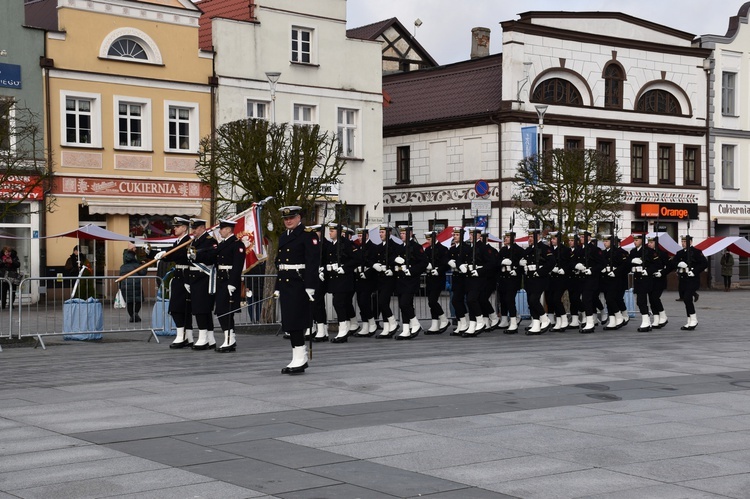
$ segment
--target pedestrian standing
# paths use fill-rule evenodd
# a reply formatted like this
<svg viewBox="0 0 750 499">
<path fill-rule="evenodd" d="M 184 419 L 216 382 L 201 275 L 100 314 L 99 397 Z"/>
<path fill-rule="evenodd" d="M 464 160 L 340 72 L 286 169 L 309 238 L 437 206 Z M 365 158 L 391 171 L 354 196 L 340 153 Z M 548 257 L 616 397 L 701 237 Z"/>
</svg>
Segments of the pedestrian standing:
<svg viewBox="0 0 750 499">
<path fill-rule="evenodd" d="M 234 231 L 237 221 L 219 220 L 219 233 L 222 239 L 218 244 L 216 250 L 216 276 L 215 311 L 224 336 L 224 342 L 215 350 L 220 353 L 236 352 L 236 341 L 234 315 L 241 310 L 240 303 L 242 299 L 241 289 L 242 283 L 242 273 L 245 265 L 246 249 L 244 243 L 235 236 Z"/>
<path fill-rule="evenodd" d="M 730 291 L 731 285 L 731 281 L 733 274 L 734 259 L 732 255 L 727 248 L 725 249 L 720 261 L 721 269 L 721 274 L 723 278 L 724 284 L 724 288 L 725 292 Z"/>
<path fill-rule="evenodd" d="M 8 279 L 0 281 L 0 286 L 2 287 L 0 305 L 0 309 L 7 307 L 10 308 L 13 306 L 16 285 L 10 279 L 18 279 L 18 271 L 20 267 L 20 262 L 16 250 L 8 246 L 4 246 L 0 255 L 0 279 L 4 278 Z"/>
<path fill-rule="evenodd" d="M 126 304 L 126 308 L 129 315 L 129 322 L 142 322 L 139 314 L 142 304 L 143 299 L 142 286 L 142 279 L 138 277 L 131 277 L 119 282 L 119 291 L 121 292 Z M 136 248 L 133 243 L 129 243 L 127 248 L 123 251 L 123 264 L 120 268 L 120 276 L 125 275 L 137 269 L 141 266 L 141 262 L 137 258 Z M 146 267 L 136 273 L 137 276 L 145 276 L 147 272 Z"/>
<path fill-rule="evenodd" d="M 282 374 L 299 374 L 304 372 L 308 366 L 308 353 L 304 338 L 305 330 L 312 326 L 312 310 L 311 303 L 315 301 L 316 288 L 318 281 L 318 270 L 320 262 L 320 247 L 317 235 L 312 231 L 307 231 L 301 220 L 301 206 L 287 206 L 280 209 L 285 229 L 280 236 L 278 251 L 275 261 L 277 268 L 276 294 L 280 301 L 282 325 L 283 330 L 289 333 L 292 349 L 292 361 L 281 370 Z"/>
</svg>

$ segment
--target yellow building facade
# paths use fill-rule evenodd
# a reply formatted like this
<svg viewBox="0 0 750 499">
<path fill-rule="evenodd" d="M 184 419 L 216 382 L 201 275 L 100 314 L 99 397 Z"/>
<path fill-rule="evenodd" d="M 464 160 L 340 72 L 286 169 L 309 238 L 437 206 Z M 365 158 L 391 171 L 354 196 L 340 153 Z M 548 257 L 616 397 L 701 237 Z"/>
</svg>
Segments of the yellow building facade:
<svg viewBox="0 0 750 499">
<path fill-rule="evenodd" d="M 44 74 L 48 147 L 53 159 L 55 178 L 52 189 L 53 212 L 46 214 L 45 235 L 63 233 L 91 223 L 122 235 L 157 237 L 169 235 L 169 222 L 173 216 L 210 218 L 211 198 L 210 189 L 199 181 L 195 172 L 200 140 L 210 134 L 212 119 L 212 54 L 199 51 L 198 34 L 200 11 L 188 0 L 57 0 L 57 30 L 47 32 L 46 57 L 41 63 Z M 123 242 L 94 243 L 81 241 L 82 251 L 96 265 L 97 275 L 116 275 L 122 262 Z M 48 268 L 63 266 L 76 241 L 68 238 L 51 238 L 46 241 Z"/>
</svg>

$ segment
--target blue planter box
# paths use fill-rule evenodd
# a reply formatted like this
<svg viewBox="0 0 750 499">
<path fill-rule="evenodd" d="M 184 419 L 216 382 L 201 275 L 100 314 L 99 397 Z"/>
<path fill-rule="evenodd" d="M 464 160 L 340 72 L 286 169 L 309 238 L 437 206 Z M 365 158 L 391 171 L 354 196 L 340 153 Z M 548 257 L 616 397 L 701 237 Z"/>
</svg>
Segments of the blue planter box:
<svg viewBox="0 0 750 499">
<path fill-rule="evenodd" d="M 103 326 L 102 303 L 92 297 L 86 300 L 75 298 L 64 301 L 63 306 L 63 333 L 80 333 L 78 334 L 63 334 L 64 340 L 76 340 L 80 341 L 91 340 L 101 340 L 103 335 L 92 331 L 103 331 Z"/>
<path fill-rule="evenodd" d="M 156 335 L 159 336 L 176 336 L 176 327 L 171 315 L 168 314 L 169 300 L 165 300 L 157 296 L 152 312 L 152 326 Z"/>
</svg>

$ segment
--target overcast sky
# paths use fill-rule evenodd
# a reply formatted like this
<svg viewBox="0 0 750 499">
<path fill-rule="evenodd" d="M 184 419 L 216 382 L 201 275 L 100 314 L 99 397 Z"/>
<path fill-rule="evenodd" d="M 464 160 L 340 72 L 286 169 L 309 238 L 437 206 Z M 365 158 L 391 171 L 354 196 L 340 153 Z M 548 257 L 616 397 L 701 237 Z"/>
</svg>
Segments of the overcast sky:
<svg viewBox="0 0 750 499">
<path fill-rule="evenodd" d="M 714 34 L 725 35 L 729 18 L 737 14 L 744 1 L 739 0 L 620 0 L 616 2 L 612 0 L 373 0 L 347 0 L 347 28 L 353 28 L 395 17 L 414 34 L 414 22 L 418 17 L 423 23 L 416 31 L 418 41 L 440 65 L 469 59 L 472 27 L 480 26 L 492 29 L 490 53 L 501 53 L 501 35 L 500 22 L 518 19 L 518 13 L 530 11 L 617 11 L 696 35 Z"/>
</svg>

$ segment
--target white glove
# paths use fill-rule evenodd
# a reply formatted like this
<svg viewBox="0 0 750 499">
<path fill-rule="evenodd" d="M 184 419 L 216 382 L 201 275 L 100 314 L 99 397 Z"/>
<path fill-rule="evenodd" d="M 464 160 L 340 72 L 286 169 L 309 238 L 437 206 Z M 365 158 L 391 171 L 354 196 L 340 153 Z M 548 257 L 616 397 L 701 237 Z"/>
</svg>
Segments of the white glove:
<svg viewBox="0 0 750 499">
<path fill-rule="evenodd" d="M 320 281 L 325 281 L 325 276 L 324 272 L 320 271 L 318 275 Z"/>
<path fill-rule="evenodd" d="M 273 296 L 275 299 L 279 299 L 280 295 L 280 291 L 279 290 L 275 290 L 273 294 Z"/>
<path fill-rule="evenodd" d="M 586 267 L 583 273 L 586 275 L 592 275 L 592 273 L 591 269 L 587 268 Z"/>
<path fill-rule="evenodd" d="M 565 275 L 565 270 L 561 268 L 558 269 L 558 274 L 561 275 Z"/>
<path fill-rule="evenodd" d="M 386 270 L 386 268 L 383 264 L 379 263 L 375 263 L 373 266 L 373 269 L 379 272 L 382 272 Z"/>
<path fill-rule="evenodd" d="M 677 267 L 684 269 L 688 267 L 687 263 L 683 261 L 682 261 L 678 263 Z"/>
<path fill-rule="evenodd" d="M 158 261 L 159 260 L 160 260 L 166 255 L 166 251 L 159 251 L 153 258 Z"/>
<path fill-rule="evenodd" d="M 501 265 L 505 266 L 509 266 L 512 265 L 512 261 L 510 259 L 506 258 L 501 261 Z"/>
<path fill-rule="evenodd" d="M 230 284 L 231 285 L 227 285 L 227 289 L 230 296 L 232 296 L 234 292 L 236 289 L 236 287 Z"/>
<path fill-rule="evenodd" d="M 479 275 L 477 270 L 471 270 L 471 276 L 474 277 L 478 277 Z"/>
<path fill-rule="evenodd" d="M 366 279 L 366 276 L 364 272 L 359 273 L 360 279 Z"/>
<path fill-rule="evenodd" d="M 587 268 L 581 263 L 577 263 L 574 268 L 579 271 L 583 271 Z"/>
<path fill-rule="evenodd" d="M 405 276 L 410 277 L 411 275 L 409 268 L 404 268 L 403 273 Z"/>
<path fill-rule="evenodd" d="M 184 286 L 187 292 L 190 293 L 191 291 L 191 289 L 190 284 L 184 284 Z"/>
<path fill-rule="evenodd" d="M 196 255 L 197 255 L 195 251 L 188 251 L 187 254 L 187 259 L 191 261 L 193 261 L 196 259 Z"/>
<path fill-rule="evenodd" d="M 653 276 L 657 278 L 663 277 L 662 276 L 662 274 L 660 270 L 655 272 L 654 272 Z"/>
<path fill-rule="evenodd" d="M 555 266 L 551 271 L 553 273 L 558 274 L 560 270 L 559 267 Z"/>
<path fill-rule="evenodd" d="M 637 265 L 641 265 L 642 263 L 642 259 L 640 258 L 633 258 L 631 261 L 632 264 Z"/>
<path fill-rule="evenodd" d="M 508 273 L 512 276 L 517 276 L 517 274 L 516 270 L 512 270 Z"/>
<path fill-rule="evenodd" d="M 387 276 L 389 277 L 393 276 L 393 271 L 390 269 L 386 269 L 384 273 L 386 277 Z"/>
<path fill-rule="evenodd" d="M 394 260 L 395 263 L 399 265 L 401 265 L 405 263 L 405 259 L 400 256 L 397 256 Z"/>
<path fill-rule="evenodd" d="M 694 277 L 695 275 L 693 271 L 691 270 L 692 271 L 688 271 L 687 275 L 690 277 Z"/>
<path fill-rule="evenodd" d="M 337 265 L 335 269 L 338 274 L 343 274 L 345 273 L 345 269 L 342 267 Z"/>
<path fill-rule="evenodd" d="M 643 267 L 641 266 L 636 266 L 632 268 L 633 272 L 634 273 L 638 273 L 642 271 L 643 269 Z"/>
<path fill-rule="evenodd" d="M 615 273 L 611 271 L 607 273 L 607 275 L 612 278 L 615 277 Z"/>
<path fill-rule="evenodd" d="M 472 271 L 478 268 L 478 267 L 472 264 L 467 264 L 469 265 L 467 267 L 469 271 Z"/>
<path fill-rule="evenodd" d="M 641 272 L 642 275 L 644 276 L 648 276 L 648 271 L 645 269 L 644 268 Z"/>
<path fill-rule="evenodd" d="M 431 263 L 427 263 L 429 264 L 427 265 L 426 270 L 428 270 L 428 271 L 433 269 L 433 267 Z"/>
<path fill-rule="evenodd" d="M 309 298 L 309 301 L 313 302 L 314 301 L 315 289 L 311 288 L 306 288 L 305 291 L 307 294 Z"/>
<path fill-rule="evenodd" d="M 430 273 L 434 276 L 438 276 L 439 275 L 439 271 L 436 269 L 431 269 Z"/>
<path fill-rule="evenodd" d="M 468 268 L 467 264 L 461 264 L 459 267 L 459 271 L 462 273 L 466 273 L 468 272 Z"/>
<path fill-rule="evenodd" d="M 527 260 L 525 259 L 521 259 L 519 262 L 520 265 L 524 267 L 527 265 Z"/>
<path fill-rule="evenodd" d="M 529 272 L 534 272 L 537 270 L 537 266 L 534 264 L 530 264 L 526 267 Z"/>
<path fill-rule="evenodd" d="M 601 272 L 605 274 L 611 272 L 612 270 L 613 269 L 609 266 L 603 268 Z"/>
<path fill-rule="evenodd" d="M 453 269 L 457 268 L 456 267 L 456 261 L 453 259 L 452 259 L 448 261 L 448 265 Z"/>
<path fill-rule="evenodd" d="M 328 264 L 325 266 L 325 270 L 330 272 L 334 270 L 334 268 L 333 264 Z"/>
</svg>

